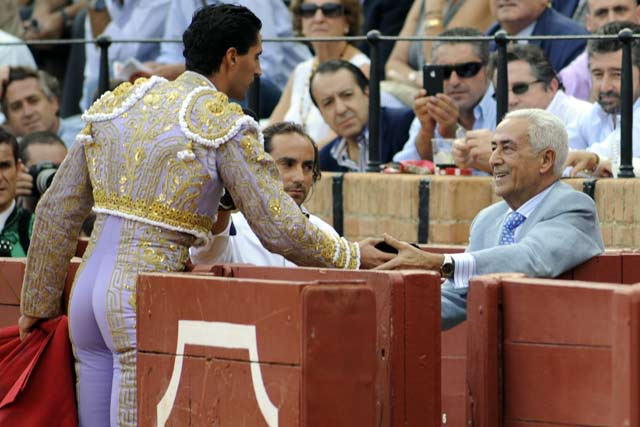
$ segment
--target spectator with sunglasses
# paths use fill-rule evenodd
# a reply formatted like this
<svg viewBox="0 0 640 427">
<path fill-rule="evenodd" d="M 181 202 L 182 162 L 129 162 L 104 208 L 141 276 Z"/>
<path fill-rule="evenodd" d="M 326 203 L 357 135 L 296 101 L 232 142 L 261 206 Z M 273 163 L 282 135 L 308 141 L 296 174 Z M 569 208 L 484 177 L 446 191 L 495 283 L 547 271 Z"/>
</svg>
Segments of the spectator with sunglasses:
<svg viewBox="0 0 640 427">
<path fill-rule="evenodd" d="M 287 121 L 301 124 L 304 129 L 321 148 L 336 136 L 322 117 L 319 111 L 314 105 L 309 94 L 309 84 L 312 73 L 322 63 L 332 59 L 341 59 L 349 61 L 358 67 L 368 76 L 370 62 L 369 58 L 348 41 L 333 41 L 329 42 L 310 42 L 316 56 L 297 65 L 291 75 L 278 104 L 270 117 L 271 123 Z M 290 7 L 294 14 L 293 26 L 295 32 L 306 37 L 331 37 L 359 35 L 362 22 L 360 0 L 293 0 Z"/>
<path fill-rule="evenodd" d="M 479 42 L 465 41 L 439 41 L 433 43 L 432 52 L 434 63 L 443 67 L 444 81 L 444 93 L 436 94 L 428 94 L 422 88 L 414 101 L 414 110 L 416 117 L 411 126 L 409 137 L 402 150 L 394 156 L 393 160 L 398 161 L 414 159 L 433 159 L 432 139 L 461 137 L 466 131 L 477 129 L 495 129 L 496 121 L 496 104 L 493 98 L 494 89 L 489 78 L 486 65 L 489 59 L 489 50 L 487 42 Z M 469 28 L 455 28 L 438 34 L 443 37 L 473 37 L 482 35 L 479 31 Z"/>
<path fill-rule="evenodd" d="M 509 89 L 508 107 L 510 111 L 526 108 L 536 108 L 543 109 L 558 117 L 565 126 L 570 135 L 575 134 L 574 130 L 577 125 L 577 118 L 591 110 L 591 105 L 587 102 L 565 94 L 553 68 L 540 47 L 530 44 L 516 44 L 508 46 L 507 55 L 507 69 Z M 486 130 L 468 131 L 464 139 L 459 139 L 454 142 L 452 153 L 457 166 L 463 168 L 471 167 L 491 173 L 491 167 L 489 162 L 493 132 Z M 494 70 L 497 60 L 497 55 L 493 55 L 492 62 Z M 497 80 L 497 72 L 494 76 L 494 81 Z M 569 140 L 570 147 L 573 142 Z"/>
</svg>

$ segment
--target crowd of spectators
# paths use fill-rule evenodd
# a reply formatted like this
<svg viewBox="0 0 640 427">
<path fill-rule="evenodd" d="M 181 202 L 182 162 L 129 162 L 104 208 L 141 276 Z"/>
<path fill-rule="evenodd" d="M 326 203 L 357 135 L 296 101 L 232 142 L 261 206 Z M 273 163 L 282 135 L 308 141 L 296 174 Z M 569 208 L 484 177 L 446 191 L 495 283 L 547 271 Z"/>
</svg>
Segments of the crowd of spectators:
<svg viewBox="0 0 640 427">
<path fill-rule="evenodd" d="M 174 79 L 184 71 L 181 37 L 196 10 L 206 5 L 231 2 L 213 0 L 0 0 L 0 93 L 2 110 L 0 124 L 21 143 L 33 132 L 48 132 L 58 137 L 68 149 L 83 126 L 81 115 L 97 97 L 100 49 L 93 43 L 64 46 L 39 44 L 25 45 L 14 42 L 72 38 L 93 39 L 102 35 L 117 39 L 166 38 L 164 43 L 129 42 L 112 44 L 109 49 L 111 87 L 124 80 L 153 75 Z M 443 152 L 460 168 L 472 168 L 475 174 L 492 173 L 489 161 L 496 123 L 496 83 L 494 43 L 463 40 L 433 42 L 407 41 L 382 43 L 380 69 L 386 77 L 381 86 L 381 161 L 434 160 L 434 153 Z M 290 0 L 235 0 L 255 12 L 263 22 L 262 37 L 288 37 L 296 35 L 313 37 L 356 36 L 377 28 L 385 35 L 462 37 L 491 35 L 502 29 L 512 36 L 604 34 L 615 35 L 624 27 L 639 33 L 640 7 L 636 0 Z M 366 44 L 347 41 L 316 41 L 305 44 L 297 42 L 264 42 L 261 58 L 260 109 L 262 123 L 295 122 L 318 144 L 320 167 L 333 171 L 365 171 L 368 162 L 369 112 L 368 78 L 371 65 Z M 565 174 L 594 174 L 600 176 L 614 175 L 619 162 L 621 43 L 615 40 L 547 40 L 512 43 L 508 50 L 508 87 L 509 111 L 525 108 L 543 108 L 561 119 L 568 133 L 570 148 Z M 443 93 L 427 93 L 423 86 L 422 64 L 440 65 L 444 76 Z M 27 196 L 33 185 L 26 158 L 17 163 L 17 197 Z M 640 92 L 640 42 L 633 41 L 634 114 Z M 634 156 L 640 158 L 638 127 L 634 116 Z M 60 164 L 60 152 L 42 160 Z M 238 101 L 246 108 L 247 99 Z"/>
</svg>

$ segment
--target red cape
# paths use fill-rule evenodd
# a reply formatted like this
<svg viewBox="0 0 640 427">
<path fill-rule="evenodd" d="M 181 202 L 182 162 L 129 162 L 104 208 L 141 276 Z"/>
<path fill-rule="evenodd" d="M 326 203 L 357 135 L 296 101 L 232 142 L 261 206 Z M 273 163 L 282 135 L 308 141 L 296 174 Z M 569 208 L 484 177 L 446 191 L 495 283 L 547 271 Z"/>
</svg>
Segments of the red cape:
<svg viewBox="0 0 640 427">
<path fill-rule="evenodd" d="M 67 319 L 65 315 L 39 323 L 24 341 L 20 341 L 18 327 L 14 326 L 0 329 L 0 426 L 5 427 L 31 426 L 74 427 L 78 425 L 73 375 L 73 358 L 68 334 Z"/>
</svg>

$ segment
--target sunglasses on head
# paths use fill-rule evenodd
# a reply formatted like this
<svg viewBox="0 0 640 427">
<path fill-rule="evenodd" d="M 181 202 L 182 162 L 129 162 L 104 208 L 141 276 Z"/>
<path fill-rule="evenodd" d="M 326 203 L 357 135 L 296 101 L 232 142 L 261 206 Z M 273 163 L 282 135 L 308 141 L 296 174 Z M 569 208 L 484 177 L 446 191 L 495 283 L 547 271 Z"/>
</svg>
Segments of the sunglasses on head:
<svg viewBox="0 0 640 427">
<path fill-rule="evenodd" d="M 319 8 L 325 17 L 330 18 L 339 17 L 344 15 L 345 13 L 344 7 L 338 3 L 325 3 L 319 6 L 319 5 L 312 3 L 302 3 L 298 8 L 297 13 L 303 18 L 312 18 L 316 13 Z"/>
<path fill-rule="evenodd" d="M 484 65 L 482 62 L 467 62 L 465 63 L 456 64 L 448 65 L 442 65 L 444 79 L 446 80 L 450 78 L 453 71 L 455 71 L 458 77 L 463 78 L 469 78 L 477 75 Z"/>
</svg>

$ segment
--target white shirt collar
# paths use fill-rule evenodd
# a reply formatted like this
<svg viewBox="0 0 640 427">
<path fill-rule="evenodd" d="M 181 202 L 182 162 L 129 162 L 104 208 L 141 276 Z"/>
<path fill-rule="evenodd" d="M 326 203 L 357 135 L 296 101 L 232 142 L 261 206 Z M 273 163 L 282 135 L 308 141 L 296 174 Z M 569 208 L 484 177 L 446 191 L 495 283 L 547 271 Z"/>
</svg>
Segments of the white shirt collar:
<svg viewBox="0 0 640 427">
<path fill-rule="evenodd" d="M 331 148 L 330 153 L 339 165 L 355 172 L 365 172 L 367 167 L 369 158 L 368 155 L 368 139 L 369 137 L 368 126 L 366 126 L 360 135 L 357 140 L 360 150 L 360 156 L 359 163 L 357 163 L 350 158 L 348 152 L 346 139 L 343 137 Z"/>
<path fill-rule="evenodd" d="M 15 199 L 13 199 L 11 204 L 9 208 L 2 212 L 0 212 L 0 231 L 4 229 L 7 220 L 13 211 L 16 205 Z"/>
<path fill-rule="evenodd" d="M 527 37 L 532 35 L 537 21 L 537 19 L 530 24 L 515 35 L 515 37 Z M 527 44 L 530 42 L 526 40 L 522 40 L 517 42 L 520 44 Z"/>
<path fill-rule="evenodd" d="M 555 184 L 555 183 L 548 186 L 547 188 L 530 199 L 517 209 L 516 211 L 522 215 L 527 219 L 533 212 Z M 514 211 L 509 207 L 507 215 Z"/>
</svg>

